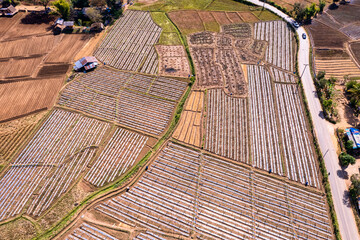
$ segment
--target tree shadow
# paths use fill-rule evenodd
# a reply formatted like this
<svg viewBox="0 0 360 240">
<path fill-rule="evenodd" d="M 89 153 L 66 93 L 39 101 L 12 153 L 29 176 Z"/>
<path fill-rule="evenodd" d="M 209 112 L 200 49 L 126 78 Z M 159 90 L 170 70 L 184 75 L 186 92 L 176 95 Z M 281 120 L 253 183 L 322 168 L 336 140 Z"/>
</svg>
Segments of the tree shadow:
<svg viewBox="0 0 360 240">
<path fill-rule="evenodd" d="M 350 208 L 351 206 L 351 201 L 349 191 L 345 190 L 347 191 L 344 191 L 343 196 L 343 204 Z"/>
<path fill-rule="evenodd" d="M 57 16 L 47 14 L 40 12 L 32 12 L 21 19 L 21 23 L 24 24 L 49 24 L 55 21 L 56 17 Z"/>
<path fill-rule="evenodd" d="M 342 167 L 342 169 L 337 171 L 337 176 L 343 179 L 348 180 L 349 178 L 348 172 L 345 170 L 347 168 Z"/>
</svg>

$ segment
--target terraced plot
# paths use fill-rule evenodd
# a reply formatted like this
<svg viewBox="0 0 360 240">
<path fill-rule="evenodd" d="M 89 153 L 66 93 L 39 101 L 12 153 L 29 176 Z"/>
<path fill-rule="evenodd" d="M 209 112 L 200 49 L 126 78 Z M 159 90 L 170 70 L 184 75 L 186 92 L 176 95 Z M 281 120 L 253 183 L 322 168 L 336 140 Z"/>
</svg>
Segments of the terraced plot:
<svg viewBox="0 0 360 240">
<path fill-rule="evenodd" d="M 71 240 L 119 240 L 119 239 L 98 228 L 86 223 L 83 223 L 70 234 L 66 237 L 66 239 Z"/>
<path fill-rule="evenodd" d="M 269 74 L 264 67 L 252 65 L 247 66 L 249 86 L 249 109 L 251 141 L 252 164 L 260 169 L 269 170 L 280 175 L 283 175 L 282 161 L 281 162 L 280 144 L 279 131 L 276 120 L 276 111 L 274 101 L 274 96 L 272 90 L 270 75 Z"/>
<path fill-rule="evenodd" d="M 131 168 L 137 159 L 141 151 L 143 150 L 148 139 L 148 137 L 132 132 L 119 128 L 118 128 L 111 137 L 101 154 L 97 157 L 90 170 L 87 174 L 84 179 L 94 185 L 98 187 L 105 185 L 105 183 L 111 182 L 117 177 L 121 175 Z"/>
<path fill-rule="evenodd" d="M 32 201 L 26 213 L 37 216 L 45 210 L 68 189 L 84 170 L 86 166 L 94 155 L 96 150 L 109 126 L 108 124 L 73 113 L 55 109 L 23 150 L 19 155 L 11 164 L 2 178 L 0 182 L 0 220 L 3 220 L 16 215 L 20 213 L 31 196 L 36 192 L 36 196 Z"/>
<path fill-rule="evenodd" d="M 360 70 L 356 64 L 349 58 L 343 59 L 337 59 L 335 58 L 326 60 L 326 59 L 315 58 L 315 64 L 316 70 L 317 72 L 321 71 L 325 71 L 326 73 L 326 77 L 334 77 L 339 79 L 343 79 L 345 77 L 344 76 L 360 78 Z"/>
<path fill-rule="evenodd" d="M 331 226 L 324 195 L 316 191 L 312 191 L 254 171 L 236 164 L 230 163 L 171 143 L 165 147 L 149 169 L 135 185 L 127 192 L 107 200 L 95 206 L 95 211 L 100 214 L 109 217 L 115 221 L 123 223 L 131 227 L 142 227 L 162 233 L 170 233 L 189 238 L 191 233 L 201 239 L 333 239 Z"/>
<path fill-rule="evenodd" d="M 201 148 L 202 140 L 202 122 L 201 124 L 202 118 L 202 113 L 204 102 L 204 92 L 193 91 L 190 96 L 185 106 L 176 130 L 174 132 L 173 137 L 178 140 Z"/>
<path fill-rule="evenodd" d="M 158 70 L 158 65 L 157 54 L 153 44 L 158 42 L 162 29 L 154 23 L 149 12 L 145 12 L 128 10 L 114 25 L 104 40 L 95 52 L 95 56 L 101 61 L 115 68 L 132 71 L 139 71 L 144 73 L 155 74 Z"/>
<path fill-rule="evenodd" d="M 238 98 L 233 98 L 225 94 L 223 90 L 219 89 L 208 90 L 207 105 L 207 112 L 205 144 L 205 149 L 213 153 L 238 161 L 249 163 L 249 143 L 248 124 L 247 103 L 246 99 Z"/>
<path fill-rule="evenodd" d="M 174 110 L 176 103 L 180 98 L 188 83 L 182 81 L 160 77 L 153 77 L 116 71 L 111 70 L 107 68 L 102 68 L 95 71 L 84 75 L 77 80 L 69 84 L 62 93 L 58 102 L 59 105 L 68 107 L 130 127 L 151 134 L 159 135 L 165 130 Z"/>
<path fill-rule="evenodd" d="M 254 35 L 255 39 L 267 41 L 268 43 L 268 47 L 266 51 L 265 60 L 273 65 L 288 71 L 294 71 L 294 50 L 293 35 L 290 29 L 285 22 L 281 21 L 272 21 L 270 22 L 263 22 L 255 23 Z"/>
</svg>

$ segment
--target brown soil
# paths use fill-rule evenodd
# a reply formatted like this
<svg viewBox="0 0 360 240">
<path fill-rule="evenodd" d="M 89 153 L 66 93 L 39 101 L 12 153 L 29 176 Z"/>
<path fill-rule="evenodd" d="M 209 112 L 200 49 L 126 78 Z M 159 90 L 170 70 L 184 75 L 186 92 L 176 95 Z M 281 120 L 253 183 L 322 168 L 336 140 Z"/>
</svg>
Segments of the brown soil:
<svg viewBox="0 0 360 240">
<path fill-rule="evenodd" d="M 33 239 L 36 235 L 36 230 L 33 224 L 29 221 L 23 218 L 20 218 L 10 223 L 0 226 L 0 239 L 20 239 L 18 240 Z"/>
<path fill-rule="evenodd" d="M 255 15 L 250 12 L 238 12 L 238 13 L 240 16 L 244 21 L 245 22 L 258 22 L 259 20 Z"/>
<path fill-rule="evenodd" d="M 42 66 L 42 67 L 37 74 L 37 77 L 45 77 L 61 75 L 65 75 L 69 69 L 70 67 L 70 65 L 68 64 L 59 64 L 57 65 L 46 65 Z"/>
<path fill-rule="evenodd" d="M 105 30 L 98 34 L 97 34 L 90 39 L 82 49 L 78 52 L 74 58 L 75 62 L 76 61 L 85 56 L 92 56 L 94 53 L 96 49 L 103 39 L 104 39 L 106 31 Z"/>
<path fill-rule="evenodd" d="M 219 24 L 221 25 L 230 24 L 231 22 L 229 18 L 227 16 L 225 12 L 221 12 L 215 11 L 213 12 L 211 12 L 214 17 Z"/>
<path fill-rule="evenodd" d="M 353 55 L 357 62 L 360 67 L 360 42 L 355 42 L 350 44 L 350 48 L 353 54 Z"/>
<path fill-rule="evenodd" d="M 311 25 L 307 25 L 307 31 L 308 29 L 310 33 L 315 47 L 320 48 L 343 48 L 345 43 L 349 40 L 349 38 L 340 32 L 316 20 L 314 20 Z"/>
<path fill-rule="evenodd" d="M 356 65 L 350 58 L 346 59 L 338 59 L 334 58 L 330 60 L 325 60 L 317 59 L 315 60 L 316 72 L 323 71 L 327 72 L 326 73 L 327 78 L 328 77 L 332 76 L 338 79 L 342 79 L 345 77 L 344 76 L 360 78 L 360 70 Z"/>
<path fill-rule="evenodd" d="M 11 78 L 27 77 L 32 76 L 36 69 L 42 61 L 44 57 L 36 57 L 34 58 L 13 59 L 7 60 L 9 61 L 0 62 L 0 69 L 1 69 L 5 70 L 0 72 L 0 79 L 3 79 L 7 81 Z"/>
<path fill-rule="evenodd" d="M 190 68 L 187 56 L 184 48 L 182 45 L 176 46 L 175 46 L 156 45 L 156 49 L 158 53 L 159 57 L 159 74 L 163 76 L 181 77 L 186 78 L 191 74 Z"/>
<path fill-rule="evenodd" d="M 0 121 L 2 121 L 34 112 L 39 110 L 44 109 L 51 107 L 54 103 L 57 95 L 63 83 L 63 78 L 61 77 L 59 78 L 50 79 L 42 80 L 32 80 L 20 82 L 16 82 L 3 84 L 0 85 L 0 104 L 2 107 L 0 110 Z"/>
<path fill-rule="evenodd" d="M 226 13 L 228 17 L 232 23 L 242 23 L 243 21 L 240 17 L 238 13 L 236 12 L 228 12 Z"/>
<path fill-rule="evenodd" d="M 201 19 L 197 11 L 174 11 L 169 13 L 169 16 L 179 28 L 185 35 L 197 32 L 200 32 L 205 30 Z"/>
<path fill-rule="evenodd" d="M 76 54 L 85 46 L 88 41 L 90 37 L 88 35 L 76 34 L 64 34 L 60 42 L 47 57 L 46 56 L 45 62 L 50 63 L 67 63 L 71 62 Z"/>
</svg>

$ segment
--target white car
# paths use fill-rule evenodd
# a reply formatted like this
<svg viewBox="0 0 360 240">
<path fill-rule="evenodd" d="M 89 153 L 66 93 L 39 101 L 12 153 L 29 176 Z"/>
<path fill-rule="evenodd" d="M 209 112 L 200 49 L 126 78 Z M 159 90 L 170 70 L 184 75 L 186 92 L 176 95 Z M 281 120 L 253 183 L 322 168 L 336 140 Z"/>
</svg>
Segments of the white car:
<svg viewBox="0 0 360 240">
<path fill-rule="evenodd" d="M 299 28 L 300 26 L 295 20 L 292 24 L 295 28 Z"/>
</svg>

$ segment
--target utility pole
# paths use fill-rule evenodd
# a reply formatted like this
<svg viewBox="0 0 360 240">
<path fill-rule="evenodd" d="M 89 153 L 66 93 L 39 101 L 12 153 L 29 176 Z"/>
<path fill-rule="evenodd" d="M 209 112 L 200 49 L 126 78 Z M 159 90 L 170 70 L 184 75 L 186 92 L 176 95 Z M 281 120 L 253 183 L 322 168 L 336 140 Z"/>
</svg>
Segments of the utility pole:
<svg viewBox="0 0 360 240">
<path fill-rule="evenodd" d="M 300 77 L 301 79 L 304 73 L 306 68 L 309 64 L 305 64 L 304 63 L 305 67 Z"/>
</svg>

